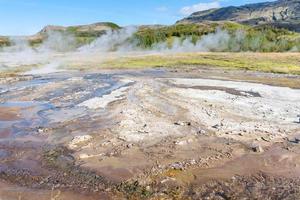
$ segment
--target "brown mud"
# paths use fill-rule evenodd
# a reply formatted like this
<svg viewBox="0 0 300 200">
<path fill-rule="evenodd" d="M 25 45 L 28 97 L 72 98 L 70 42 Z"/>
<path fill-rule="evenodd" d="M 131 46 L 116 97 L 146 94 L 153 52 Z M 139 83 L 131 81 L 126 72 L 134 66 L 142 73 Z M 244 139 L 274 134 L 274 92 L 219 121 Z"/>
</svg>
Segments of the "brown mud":
<svg viewBox="0 0 300 200">
<path fill-rule="evenodd" d="M 193 69 L 166 71 L 162 69 L 138 71 L 114 71 L 58 73 L 19 79 L 13 82 L 1 80 L 0 89 L 6 92 L 0 93 L 0 149 L 0 199 L 44 200 L 73 199 L 204 199 L 297 199 L 300 195 L 300 129 L 296 114 L 300 114 L 299 91 L 296 86 L 299 82 L 299 77 L 252 72 L 248 73 L 234 71 L 206 70 L 197 71 Z"/>
</svg>

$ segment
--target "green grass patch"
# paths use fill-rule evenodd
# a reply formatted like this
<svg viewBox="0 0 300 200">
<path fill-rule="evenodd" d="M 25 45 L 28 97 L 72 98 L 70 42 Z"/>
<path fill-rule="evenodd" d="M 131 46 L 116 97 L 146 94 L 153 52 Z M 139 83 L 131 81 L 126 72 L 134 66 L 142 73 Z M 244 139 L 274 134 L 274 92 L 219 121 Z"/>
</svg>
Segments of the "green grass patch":
<svg viewBox="0 0 300 200">
<path fill-rule="evenodd" d="M 122 68 L 137 69 L 141 68 L 164 67 L 170 68 L 181 67 L 204 67 L 217 67 L 232 70 L 236 69 L 241 70 L 246 70 L 268 72 L 276 73 L 295 74 L 300 75 L 300 55 L 296 53 L 270 53 L 272 54 L 264 53 L 181 53 L 177 54 L 157 55 L 140 56 L 136 57 L 126 57 L 111 59 L 104 62 L 101 66 L 107 68 Z"/>
</svg>

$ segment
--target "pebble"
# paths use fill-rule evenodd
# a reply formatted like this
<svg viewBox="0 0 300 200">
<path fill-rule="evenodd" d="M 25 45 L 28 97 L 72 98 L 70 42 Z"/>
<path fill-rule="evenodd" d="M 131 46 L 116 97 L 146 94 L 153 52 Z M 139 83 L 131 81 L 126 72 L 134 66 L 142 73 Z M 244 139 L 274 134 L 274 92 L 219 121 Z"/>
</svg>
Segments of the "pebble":
<svg viewBox="0 0 300 200">
<path fill-rule="evenodd" d="M 263 148 L 259 145 L 254 145 L 252 148 L 253 151 L 257 153 L 261 153 L 264 152 Z"/>
<path fill-rule="evenodd" d="M 199 134 L 206 134 L 206 131 L 201 129 L 196 133 Z"/>
<path fill-rule="evenodd" d="M 296 143 L 300 143 L 300 135 L 296 136 L 295 137 L 294 139 Z"/>
<path fill-rule="evenodd" d="M 180 126 L 191 126 L 191 122 L 186 122 L 178 121 L 180 122 L 176 122 L 173 124 Z"/>
<path fill-rule="evenodd" d="M 182 163 L 178 162 L 177 162 L 171 165 L 172 170 L 173 169 L 178 170 L 183 170 L 184 168 Z"/>
</svg>

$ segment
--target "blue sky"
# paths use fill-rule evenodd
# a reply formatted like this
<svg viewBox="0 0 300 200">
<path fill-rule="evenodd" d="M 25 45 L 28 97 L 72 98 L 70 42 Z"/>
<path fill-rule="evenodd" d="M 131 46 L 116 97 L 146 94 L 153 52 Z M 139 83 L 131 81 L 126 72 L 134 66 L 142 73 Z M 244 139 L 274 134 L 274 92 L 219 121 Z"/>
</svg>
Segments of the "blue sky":
<svg viewBox="0 0 300 200">
<path fill-rule="evenodd" d="M 153 24 L 172 24 L 179 20 L 193 11 L 215 7 L 234 5 L 240 5 L 248 3 L 262 2 L 266 0 L 249 0 L 245 1 L 237 0 L 149 0 L 145 1 L 139 0 L 91 0 L 0 0 L 0 35 L 24 35 L 33 34 L 37 32 L 46 25 L 70 25 L 85 24 L 104 21 L 111 21 L 123 26 L 126 25 Z"/>
</svg>

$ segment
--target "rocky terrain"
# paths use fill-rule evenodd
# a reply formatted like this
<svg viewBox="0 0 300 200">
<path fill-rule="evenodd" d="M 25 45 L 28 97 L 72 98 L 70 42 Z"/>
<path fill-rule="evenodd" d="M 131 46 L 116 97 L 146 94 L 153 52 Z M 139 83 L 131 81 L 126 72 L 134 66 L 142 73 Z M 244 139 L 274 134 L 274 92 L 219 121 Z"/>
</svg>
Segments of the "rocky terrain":
<svg viewBox="0 0 300 200">
<path fill-rule="evenodd" d="M 2 78 L 0 88 L 0 195 L 2 199 L 42 200 L 56 199 L 202 199 L 296 199 L 300 195 L 299 180 L 300 171 L 299 120 L 297 116 L 300 112 L 299 102 L 300 92 L 299 88 L 288 88 L 285 82 L 278 82 L 276 86 L 268 85 L 276 79 L 285 78 L 292 82 L 300 81 L 298 76 L 278 75 L 254 72 L 228 71 L 196 67 L 192 68 L 137 70 L 123 70 L 88 72 L 69 71 L 43 75 L 21 75 L 9 78 Z"/>
<path fill-rule="evenodd" d="M 300 22 L 300 0 L 278 0 L 280 1 L 253 4 L 250 4 L 238 7 L 231 6 L 217 9 L 213 9 L 204 11 L 196 12 L 184 19 L 179 21 L 178 23 L 200 23 L 206 21 L 232 21 L 245 24 L 254 25 L 268 24 L 273 25 L 277 27 L 282 27 L 299 32 Z"/>
</svg>

